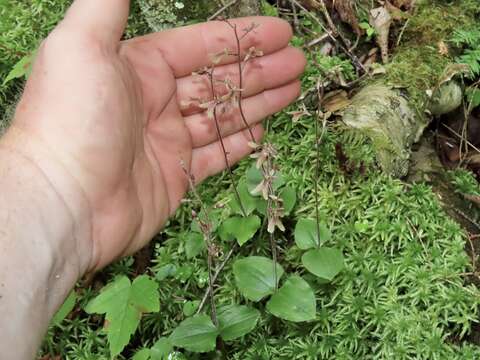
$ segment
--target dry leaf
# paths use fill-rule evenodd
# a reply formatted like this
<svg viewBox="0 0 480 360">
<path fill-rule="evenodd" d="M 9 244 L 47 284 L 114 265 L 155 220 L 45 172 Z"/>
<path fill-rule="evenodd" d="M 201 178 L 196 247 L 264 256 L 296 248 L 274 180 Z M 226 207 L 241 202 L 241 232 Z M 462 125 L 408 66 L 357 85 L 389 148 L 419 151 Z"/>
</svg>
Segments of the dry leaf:
<svg viewBox="0 0 480 360">
<path fill-rule="evenodd" d="M 348 99 L 348 95 L 346 91 L 342 90 L 337 90 L 328 93 L 325 95 L 322 104 L 324 109 L 328 112 L 335 113 L 342 110 L 351 104 L 350 100 Z"/>
<path fill-rule="evenodd" d="M 385 74 L 387 71 L 385 67 L 384 66 L 377 63 L 375 63 L 370 66 L 371 70 L 370 74 L 374 76 L 374 75 L 378 75 Z"/>
<path fill-rule="evenodd" d="M 381 54 L 383 63 L 388 63 L 389 59 L 389 49 L 388 44 L 390 28 L 392 22 L 392 18 L 388 10 L 384 7 L 378 7 L 370 11 L 370 25 L 375 28 L 376 34 L 376 39 L 379 46 L 381 50 Z"/>
<path fill-rule="evenodd" d="M 413 1 L 414 0 L 392 0 L 392 4 L 398 8 L 402 8 L 407 9 L 411 8 Z"/>
<path fill-rule="evenodd" d="M 440 41 L 439 41 L 437 45 L 438 47 L 438 53 L 443 56 L 448 56 L 449 54 L 449 50 L 447 44 L 442 40 Z"/>
<path fill-rule="evenodd" d="M 375 65 L 380 65 L 378 64 L 377 64 L 378 52 L 378 48 L 376 47 L 374 48 L 372 48 L 361 60 L 361 61 L 365 68 L 371 68 Z"/>
<path fill-rule="evenodd" d="M 435 89 L 438 88 L 445 83 L 449 82 L 454 76 L 461 74 L 467 74 L 470 72 L 470 68 L 468 65 L 464 64 L 451 64 L 446 67 Z"/>
<path fill-rule="evenodd" d="M 316 0 L 299 0 L 300 4 L 301 4 L 306 8 L 309 10 L 318 10 L 322 7 L 321 6 Z"/>
<path fill-rule="evenodd" d="M 357 35 L 359 36 L 363 34 L 363 30 L 360 28 L 355 9 L 354 8 L 354 0 L 335 0 L 334 3 L 335 10 L 338 12 L 342 21 L 350 25 Z"/>
<path fill-rule="evenodd" d="M 385 4 L 385 7 L 389 12 L 393 20 L 397 21 L 401 21 L 409 18 L 409 14 L 403 11 L 402 10 L 391 3 L 387 1 Z"/>
<path fill-rule="evenodd" d="M 305 104 L 302 103 L 301 109 L 300 109 L 296 111 L 289 112 L 286 114 L 292 115 L 292 121 L 295 123 L 305 116 L 311 116 L 311 114 L 306 108 Z"/>
</svg>

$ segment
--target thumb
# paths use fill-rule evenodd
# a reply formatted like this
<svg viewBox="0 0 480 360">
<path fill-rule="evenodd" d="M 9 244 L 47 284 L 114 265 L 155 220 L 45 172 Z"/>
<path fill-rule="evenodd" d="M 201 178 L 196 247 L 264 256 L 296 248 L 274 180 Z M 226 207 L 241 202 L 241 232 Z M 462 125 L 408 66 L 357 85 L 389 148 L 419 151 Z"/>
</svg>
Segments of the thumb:
<svg viewBox="0 0 480 360">
<path fill-rule="evenodd" d="M 130 0 L 75 0 L 68 11 L 63 21 L 63 25 L 80 31 L 87 35 L 91 35 L 96 39 L 104 43 L 115 43 L 120 40 L 125 29 L 128 17 Z"/>
</svg>

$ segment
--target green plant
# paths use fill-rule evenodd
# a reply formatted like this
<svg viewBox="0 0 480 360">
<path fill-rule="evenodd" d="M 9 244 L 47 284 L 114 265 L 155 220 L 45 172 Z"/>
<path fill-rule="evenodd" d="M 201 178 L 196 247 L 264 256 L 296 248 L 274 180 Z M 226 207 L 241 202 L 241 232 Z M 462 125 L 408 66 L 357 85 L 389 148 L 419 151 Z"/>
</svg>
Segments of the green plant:
<svg viewBox="0 0 480 360">
<path fill-rule="evenodd" d="M 131 283 L 127 277 L 121 276 L 104 288 L 100 295 L 87 304 L 85 310 L 89 313 L 105 314 L 106 324 L 105 328 L 109 342 L 111 357 L 113 358 L 121 352 L 128 343 L 132 334 L 135 332 L 140 322 L 142 313 L 153 312 L 159 312 L 158 284 L 146 276 L 143 275 L 138 277 Z"/>
<path fill-rule="evenodd" d="M 465 64 L 469 66 L 471 70 L 471 76 L 472 78 L 480 75 L 480 28 L 476 27 L 468 29 L 459 29 L 455 31 L 450 41 L 456 46 L 462 48 L 463 52 L 456 60 L 458 63 Z"/>
<path fill-rule="evenodd" d="M 157 284 L 161 311 L 142 314 L 141 322 L 118 359 L 215 359 L 216 353 L 196 353 L 186 349 L 197 344 L 177 332 L 195 319 L 205 337 L 204 347 L 211 349 L 221 342 L 225 357 L 233 359 L 474 359 L 480 356 L 479 347 L 466 341 L 473 325 L 478 321 L 479 291 L 472 285 L 467 285 L 462 274 L 471 270 L 469 259 L 464 250 L 466 235 L 444 212 L 430 187 L 424 184 L 409 185 L 384 175 L 376 168 L 372 146 L 362 137 L 345 131 L 339 123 L 318 121 L 318 109 L 305 101 L 277 114 L 268 121 L 267 143 L 275 144 L 275 166 L 278 170 L 271 186 L 283 201 L 285 232 L 275 230 L 277 265 L 272 259 L 267 214 L 268 203 L 261 194 L 250 194 L 263 179 L 262 171 L 246 160 L 231 170 L 239 197 L 234 193 L 230 174 L 225 173 L 199 186 L 197 191 L 209 215 L 215 247 L 210 249 L 206 246 L 199 222 L 205 216 L 196 200 L 187 200 L 154 242 L 152 260 L 147 271 Z M 97 315 L 86 317 L 81 311 L 98 293 L 89 287 L 78 289 L 76 311 L 50 330 L 44 343 L 42 355 L 61 355 L 66 359 L 109 359 L 111 355 L 102 322 Z M 265 294 L 262 300 L 252 302 L 246 294 L 255 283 L 246 280 L 248 291 L 239 285 L 235 268 L 253 257 L 265 259 L 265 271 L 253 276 L 262 276 L 264 286 L 253 295 Z M 215 272 L 223 264 L 213 286 L 218 326 L 212 325 L 208 297 L 199 314 L 195 316 L 205 295 L 209 293 L 208 250 L 214 249 Z M 333 248 L 344 257 L 340 273 L 335 266 L 318 269 L 309 265 L 307 254 L 318 249 L 325 249 L 329 260 L 335 258 L 328 251 Z M 262 224 L 253 235 L 239 246 L 238 238 L 245 239 L 244 229 L 224 225 L 230 219 L 242 218 L 256 216 Z M 352 163 L 365 163 L 365 172 L 348 175 L 341 172 L 335 149 L 337 143 L 342 143 L 346 155 Z M 310 63 L 303 80 L 306 89 L 315 89 L 319 79 L 325 79 L 325 67 L 318 66 L 309 54 Z M 108 268 L 96 282 L 111 282 L 116 273 L 135 274 L 135 261 L 130 259 Z M 473 177 L 457 180 L 471 194 L 477 187 Z M 424 70 L 431 80 L 440 66 L 430 69 L 422 66 L 414 81 L 421 81 Z M 259 267 L 251 266 L 239 273 L 243 277 Z M 303 115 L 293 122 L 290 113 L 300 111 Z M 305 299 L 289 301 L 301 291 Z M 292 311 L 292 305 L 300 306 L 303 311 Z M 236 325 L 231 329 L 226 328 L 221 322 Z M 192 223 L 192 210 L 198 214 Z M 303 235 L 295 234 L 297 225 Z M 236 249 L 224 264 L 232 248 Z M 317 208 L 320 221 L 316 226 Z M 302 315 L 301 324 L 295 321 Z"/>
</svg>

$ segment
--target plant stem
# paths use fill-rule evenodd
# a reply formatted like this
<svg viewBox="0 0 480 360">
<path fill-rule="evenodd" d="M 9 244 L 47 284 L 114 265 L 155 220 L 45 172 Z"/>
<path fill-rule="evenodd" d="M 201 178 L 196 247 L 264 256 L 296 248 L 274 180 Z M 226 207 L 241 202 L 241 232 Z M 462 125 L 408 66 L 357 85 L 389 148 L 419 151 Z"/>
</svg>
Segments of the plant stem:
<svg viewBox="0 0 480 360">
<path fill-rule="evenodd" d="M 323 93 L 324 89 L 320 82 L 317 82 L 317 91 L 318 103 L 317 116 L 315 119 L 315 141 L 316 151 L 315 174 L 314 184 L 315 200 L 315 213 L 316 219 L 317 241 L 317 248 L 320 248 L 320 226 L 319 203 L 319 198 L 318 181 L 320 174 L 320 145 L 321 137 L 319 133 L 318 123 L 320 116 L 322 107 Z M 325 128 L 325 121 L 324 126 Z M 323 137 L 323 130 L 322 135 Z"/>
<path fill-rule="evenodd" d="M 228 25 L 233 29 L 235 36 L 237 49 L 236 53 L 238 66 L 239 78 L 239 87 L 240 91 L 238 95 L 238 104 L 240 115 L 245 127 L 247 128 L 252 142 L 256 142 L 253 132 L 245 116 L 243 109 L 243 92 L 242 94 L 243 86 L 243 77 L 242 60 L 241 49 L 240 38 L 238 33 L 237 24 L 232 25 L 231 23 L 227 22 Z"/>
<path fill-rule="evenodd" d="M 216 311 L 216 307 L 214 297 L 214 292 L 213 288 L 215 280 L 213 278 L 213 260 L 212 256 L 211 251 L 212 250 L 208 249 L 207 261 L 209 280 L 209 288 L 210 290 L 208 291 L 210 300 L 211 312 L 211 319 L 215 326 L 218 326 L 218 323 Z"/>
<path fill-rule="evenodd" d="M 247 215 L 239 194 L 237 188 L 233 173 L 229 163 L 228 156 L 221 133 L 218 119 L 217 114 L 217 105 L 214 106 L 213 113 L 213 117 L 218 139 L 221 145 L 225 163 L 233 189 L 241 210 L 244 217 L 248 216 Z M 211 86 L 212 96 L 215 102 L 217 98 L 214 86 L 214 69 L 213 67 L 209 77 Z"/>
<path fill-rule="evenodd" d="M 216 305 L 215 305 L 213 288 L 215 280 L 214 281 L 212 271 L 213 267 L 213 263 L 212 248 L 213 241 L 211 235 L 211 222 L 209 217 L 208 212 L 195 188 L 194 180 L 192 176 L 184 166 L 182 162 L 183 169 L 188 179 L 190 188 L 194 196 L 200 205 L 203 215 L 204 213 L 205 219 L 204 223 L 207 226 L 200 226 L 202 231 L 207 248 L 207 263 L 209 279 L 209 284 L 207 294 L 209 294 L 210 301 L 211 307 L 211 318 L 213 323 L 218 327 L 218 322 L 216 312 Z M 203 221 L 200 218 L 199 222 Z"/>
<path fill-rule="evenodd" d="M 224 268 L 232 256 L 236 249 L 237 249 L 238 245 L 235 243 L 226 256 L 222 263 L 218 265 L 212 278 L 214 284 L 221 272 Z M 204 295 L 200 304 L 197 311 L 197 314 L 201 312 L 210 294 L 213 290 L 210 286 L 209 287 Z"/>
<path fill-rule="evenodd" d="M 243 71 L 242 64 L 241 45 L 241 41 L 236 24 L 232 24 L 227 21 L 227 24 L 233 29 L 235 36 L 237 49 L 236 52 L 238 66 L 239 80 L 239 86 L 240 90 L 238 98 L 238 106 L 240 115 L 245 127 L 248 131 L 252 142 L 256 144 L 256 139 L 244 113 L 242 104 L 243 96 L 242 92 L 243 88 Z M 277 290 L 277 270 L 276 266 L 277 262 L 277 256 L 276 245 L 273 232 L 269 235 L 272 255 L 275 290 Z M 269 196 L 267 203 L 267 214 L 272 208 L 272 201 Z M 262 169 L 264 174 L 267 174 L 270 167 L 263 164 Z M 274 191 L 271 185 L 269 185 L 269 194 L 273 194 Z M 241 38 L 248 34 L 248 32 Z"/>
</svg>

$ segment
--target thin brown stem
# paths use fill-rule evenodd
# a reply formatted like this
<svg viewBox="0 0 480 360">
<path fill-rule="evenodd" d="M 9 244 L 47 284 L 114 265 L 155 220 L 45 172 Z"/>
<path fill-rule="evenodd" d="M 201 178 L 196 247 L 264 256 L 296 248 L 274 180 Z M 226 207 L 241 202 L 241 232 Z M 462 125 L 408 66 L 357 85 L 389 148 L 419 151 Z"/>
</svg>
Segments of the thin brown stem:
<svg viewBox="0 0 480 360">
<path fill-rule="evenodd" d="M 241 118 L 244 125 L 248 131 L 252 142 L 256 142 L 253 132 L 248 122 L 244 113 L 243 106 L 243 96 L 242 92 L 243 88 L 243 73 L 242 62 L 241 45 L 241 41 L 236 24 L 232 24 L 228 21 L 225 22 L 233 29 L 235 37 L 237 50 L 236 51 L 237 60 L 239 76 L 239 87 L 240 91 L 238 95 L 238 102 L 237 102 Z"/>
<path fill-rule="evenodd" d="M 215 280 L 213 278 L 213 241 L 212 237 L 211 232 L 212 227 L 208 212 L 195 188 L 194 179 L 182 162 L 183 169 L 188 179 L 189 184 L 191 191 L 199 204 L 202 210 L 203 216 L 205 216 L 205 220 L 199 219 L 199 222 L 203 222 L 200 227 L 202 231 L 207 248 L 207 263 L 209 279 L 209 284 L 207 293 L 209 294 L 211 309 L 211 318 L 213 323 L 218 327 L 218 323 L 216 311 L 216 305 L 215 305 L 213 288 Z"/>
<path fill-rule="evenodd" d="M 215 105 L 213 111 L 213 117 L 218 139 L 221 145 L 225 163 L 233 189 L 243 215 L 246 218 L 247 214 L 244 207 L 237 189 L 236 183 L 234 177 L 233 172 L 229 163 L 228 156 L 220 129 L 219 123 L 217 115 L 217 105 Z M 213 98 L 215 102 L 217 98 L 214 85 L 214 69 L 213 67 L 209 76 L 211 87 L 212 94 L 212 98 Z"/>
<path fill-rule="evenodd" d="M 316 219 L 317 241 L 317 248 L 321 247 L 320 246 L 320 226 L 319 203 L 319 199 L 318 180 L 320 173 L 320 153 L 319 134 L 318 123 L 319 119 L 318 117 L 314 119 L 315 127 L 316 156 L 315 169 L 314 189 L 315 197 L 315 215 Z M 319 110 L 321 105 L 319 103 Z"/>
<path fill-rule="evenodd" d="M 213 273 L 212 279 L 213 283 L 215 283 L 218 277 L 236 250 L 238 246 L 236 242 L 227 254 L 225 258 L 217 267 L 214 274 Z M 205 293 L 199 306 L 197 312 L 197 314 L 201 312 L 206 302 L 210 295 L 213 291 L 213 287 L 209 287 Z"/>
<path fill-rule="evenodd" d="M 233 29 L 236 41 L 237 50 L 236 51 L 238 67 L 239 79 L 239 88 L 240 90 L 238 98 L 238 106 L 240 115 L 246 129 L 248 130 L 252 143 L 256 143 L 256 139 L 243 111 L 243 96 L 242 92 L 243 88 L 243 74 L 244 68 L 242 68 L 241 41 L 249 32 L 248 29 L 242 37 L 240 37 L 238 32 L 237 25 L 226 21 L 229 26 Z M 272 255 L 275 290 L 277 290 L 277 255 L 275 239 L 273 233 L 270 233 L 270 243 Z M 273 206 L 271 197 L 269 195 L 267 202 L 267 214 L 272 211 Z M 264 174 L 268 174 L 268 169 L 272 167 L 262 163 L 262 171 Z M 268 186 L 268 194 L 274 194 L 274 190 L 271 183 Z"/>
</svg>

